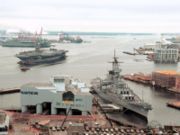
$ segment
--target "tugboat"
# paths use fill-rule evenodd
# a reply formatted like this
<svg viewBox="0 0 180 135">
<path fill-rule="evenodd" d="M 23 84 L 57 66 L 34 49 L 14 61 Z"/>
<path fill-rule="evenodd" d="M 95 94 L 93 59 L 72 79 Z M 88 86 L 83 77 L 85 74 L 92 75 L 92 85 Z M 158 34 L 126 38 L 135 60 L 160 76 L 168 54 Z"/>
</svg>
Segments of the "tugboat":
<svg viewBox="0 0 180 135">
<path fill-rule="evenodd" d="M 114 53 L 114 57 L 112 63 L 112 68 L 107 75 L 106 79 L 97 78 L 91 81 L 92 86 L 91 88 L 93 93 L 104 103 L 113 104 L 120 107 L 121 108 L 123 108 L 123 111 L 107 113 L 108 118 L 118 123 L 132 126 L 143 127 L 147 125 L 148 121 L 147 117 L 148 113 L 148 111 L 152 109 L 151 105 L 147 103 L 146 103 L 137 96 L 128 86 L 122 79 L 122 75 L 120 75 L 121 70 L 119 67 L 119 63 L 118 59 L 115 55 L 115 51 Z"/>
<path fill-rule="evenodd" d="M 35 65 L 45 63 L 51 63 L 63 60 L 66 58 L 66 53 L 69 51 L 65 50 L 59 50 L 51 48 L 46 50 L 44 49 L 40 49 L 40 45 L 38 44 L 35 49 L 36 50 L 30 51 L 21 52 L 18 54 L 16 54 L 16 57 L 20 59 L 22 61 L 18 62 L 21 65 Z"/>
<path fill-rule="evenodd" d="M 64 43 L 82 43 L 83 41 L 80 37 L 80 36 L 73 37 L 68 35 L 67 33 L 61 33 L 59 36 L 59 42 Z"/>
</svg>

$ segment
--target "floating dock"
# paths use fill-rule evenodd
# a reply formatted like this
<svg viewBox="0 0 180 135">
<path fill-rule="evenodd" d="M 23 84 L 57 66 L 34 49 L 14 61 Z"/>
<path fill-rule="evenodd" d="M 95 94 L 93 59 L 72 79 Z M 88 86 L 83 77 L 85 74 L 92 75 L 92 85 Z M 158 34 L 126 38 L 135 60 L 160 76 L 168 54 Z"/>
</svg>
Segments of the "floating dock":
<svg viewBox="0 0 180 135">
<path fill-rule="evenodd" d="M 136 81 L 134 82 L 145 84 L 147 85 L 151 85 L 151 81 L 152 79 L 150 75 L 146 75 L 142 73 L 136 73 L 134 74 L 128 74 L 123 76 L 124 79 L 127 80 Z"/>
<path fill-rule="evenodd" d="M 123 75 L 123 79 L 132 81 L 138 83 L 140 83 L 146 85 L 153 86 L 153 87 L 165 89 L 166 91 L 177 94 L 180 94 L 180 73 L 175 71 L 167 70 L 163 71 L 156 71 L 151 74 L 135 73 Z"/>
<path fill-rule="evenodd" d="M 169 101 L 167 104 L 167 106 L 178 109 L 180 109 L 180 101 Z"/>
</svg>

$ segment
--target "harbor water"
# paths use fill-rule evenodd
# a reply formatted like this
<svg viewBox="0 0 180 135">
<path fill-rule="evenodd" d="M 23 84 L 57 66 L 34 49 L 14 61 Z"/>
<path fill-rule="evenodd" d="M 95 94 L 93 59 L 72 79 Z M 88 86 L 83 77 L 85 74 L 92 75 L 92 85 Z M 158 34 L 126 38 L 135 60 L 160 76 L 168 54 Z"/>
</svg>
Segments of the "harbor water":
<svg viewBox="0 0 180 135">
<path fill-rule="evenodd" d="M 138 55 L 134 56 L 121 53 L 124 51 L 129 51 L 133 52 L 133 48 L 137 48 L 144 45 L 144 43 L 153 43 L 161 39 L 159 35 L 127 35 L 105 36 L 87 35 L 89 36 L 81 36 L 87 42 L 80 44 L 73 44 L 69 43 L 63 44 L 54 44 L 54 47 L 60 49 L 65 49 L 69 51 L 67 54 L 67 59 L 61 62 L 53 64 L 45 64 L 31 67 L 29 71 L 23 72 L 21 71 L 17 63 L 19 60 L 14 55 L 22 51 L 32 50 L 34 48 L 8 48 L 0 46 L 0 88 L 3 89 L 8 88 L 19 87 L 26 83 L 35 82 L 48 82 L 50 78 L 54 75 L 70 75 L 74 77 L 74 78 L 78 78 L 84 81 L 90 85 L 90 81 L 94 78 L 99 77 L 105 77 L 108 70 L 111 69 L 111 64 L 107 63 L 111 61 L 114 54 L 114 49 L 116 50 L 116 54 L 119 58 L 120 63 L 122 71 L 122 74 L 142 72 L 143 73 L 150 73 L 157 70 L 173 70 L 180 71 L 180 63 L 176 64 L 155 64 L 151 61 L 146 61 L 146 56 Z M 169 100 L 179 98 L 178 95 L 176 95 L 159 90 L 154 90 L 153 88 L 132 82 L 126 81 L 130 87 L 137 94 L 146 102 L 150 103 L 154 109 L 149 112 L 148 118 L 150 123 L 156 122 L 162 125 L 180 125 L 180 111 L 178 110 L 167 107 L 166 104 Z M 17 100 L 20 100 L 18 94 L 14 94 L 14 96 L 8 94 L 7 97 L 0 97 L 1 105 L 8 104 L 12 101 L 16 100 L 14 103 L 20 104 Z"/>
</svg>

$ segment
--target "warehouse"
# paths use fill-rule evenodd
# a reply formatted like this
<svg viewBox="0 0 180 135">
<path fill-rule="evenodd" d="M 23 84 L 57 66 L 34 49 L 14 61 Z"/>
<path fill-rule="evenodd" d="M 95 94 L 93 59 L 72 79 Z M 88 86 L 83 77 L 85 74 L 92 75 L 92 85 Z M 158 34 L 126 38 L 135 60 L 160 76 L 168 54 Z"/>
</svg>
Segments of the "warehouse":
<svg viewBox="0 0 180 135">
<path fill-rule="evenodd" d="M 170 88 L 175 87 L 176 83 L 176 77 L 177 73 L 178 72 L 169 70 L 166 70 L 162 71 L 157 71 L 152 73 L 152 80 L 155 84 L 155 85 L 165 88 Z"/>
<path fill-rule="evenodd" d="M 56 76 L 52 78 L 50 83 L 42 84 L 37 83 L 35 84 L 27 84 L 21 87 L 21 106 L 22 112 L 26 112 L 40 114 L 60 114 L 64 115 L 68 113 L 68 114 L 77 115 L 86 115 L 91 112 L 92 106 L 92 101 L 93 97 L 92 96 L 89 92 L 89 88 L 82 82 L 76 79 L 72 79 L 72 77 L 66 76 Z"/>
</svg>

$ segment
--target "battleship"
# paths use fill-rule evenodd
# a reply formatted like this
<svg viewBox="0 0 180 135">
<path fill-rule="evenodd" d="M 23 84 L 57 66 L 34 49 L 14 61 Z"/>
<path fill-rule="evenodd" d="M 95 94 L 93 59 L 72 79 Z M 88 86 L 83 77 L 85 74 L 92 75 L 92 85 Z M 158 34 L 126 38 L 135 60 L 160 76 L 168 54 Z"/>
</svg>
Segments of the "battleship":
<svg viewBox="0 0 180 135">
<path fill-rule="evenodd" d="M 6 41 L 2 42 L 2 46 L 5 47 L 35 47 L 37 43 L 41 46 L 40 47 L 46 48 L 44 47 L 50 47 L 50 42 L 48 40 L 44 39 L 41 38 L 41 35 L 37 35 L 37 34 L 34 35 L 30 33 L 21 32 L 23 33 L 19 33 L 18 36 L 18 37 L 5 40 Z"/>
<path fill-rule="evenodd" d="M 143 126 L 147 125 L 148 121 L 148 114 L 149 110 L 153 110 L 150 104 L 146 103 L 135 94 L 132 89 L 130 89 L 126 83 L 122 80 L 122 75 L 120 75 L 121 70 L 119 67 L 119 63 L 118 59 L 115 55 L 115 53 L 114 52 L 114 57 L 112 63 L 112 68 L 107 75 L 106 79 L 97 78 L 92 80 L 91 84 L 92 84 L 91 88 L 93 93 L 103 102 L 113 104 L 119 107 L 123 108 L 122 111 L 109 113 L 107 115 L 110 119 L 119 123 L 121 123 L 133 126 Z"/>
<path fill-rule="evenodd" d="M 19 54 L 15 54 L 17 55 L 15 56 L 21 60 L 19 63 L 21 65 L 35 65 L 45 63 L 51 63 L 63 60 L 66 58 L 66 53 L 69 51 L 65 50 L 58 50 L 53 48 L 47 49 L 40 49 L 40 47 L 38 44 L 35 49 L 36 50 L 30 51 L 20 52 Z"/>
</svg>

